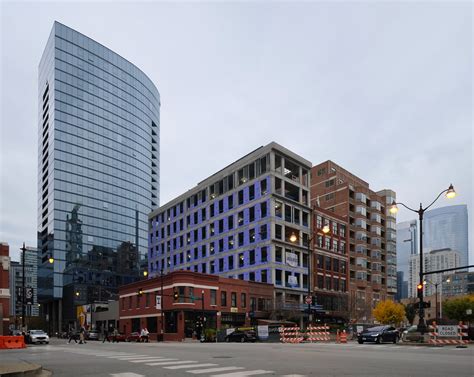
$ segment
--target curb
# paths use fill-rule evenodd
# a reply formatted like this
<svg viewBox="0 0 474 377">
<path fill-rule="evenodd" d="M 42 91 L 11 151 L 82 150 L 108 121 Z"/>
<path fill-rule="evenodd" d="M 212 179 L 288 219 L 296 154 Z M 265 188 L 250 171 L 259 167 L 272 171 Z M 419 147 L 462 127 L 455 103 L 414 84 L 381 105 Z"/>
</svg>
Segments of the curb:
<svg viewBox="0 0 474 377">
<path fill-rule="evenodd" d="M 4 366 L 0 368 L 0 376 L 4 377 L 8 376 L 9 377 L 32 377 L 42 375 L 46 376 L 51 375 L 49 371 L 43 370 L 41 365 L 36 364 L 32 364 L 24 362 L 16 363 L 9 366 Z M 43 375 L 43 372 L 46 372 L 50 374 Z"/>
</svg>

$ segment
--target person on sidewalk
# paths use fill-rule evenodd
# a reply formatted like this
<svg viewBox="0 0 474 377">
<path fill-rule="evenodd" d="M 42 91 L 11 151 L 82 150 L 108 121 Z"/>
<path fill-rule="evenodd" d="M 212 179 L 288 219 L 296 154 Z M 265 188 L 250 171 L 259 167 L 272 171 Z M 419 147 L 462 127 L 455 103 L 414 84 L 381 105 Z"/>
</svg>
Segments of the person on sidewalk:
<svg viewBox="0 0 474 377">
<path fill-rule="evenodd" d="M 113 332 L 112 343 L 116 342 L 118 343 L 117 337 L 118 335 L 118 329 L 116 328 L 114 328 Z"/>
<path fill-rule="evenodd" d="M 149 333 L 147 329 L 148 328 L 143 328 L 141 331 L 140 337 L 140 341 L 145 342 L 149 342 Z"/>
</svg>

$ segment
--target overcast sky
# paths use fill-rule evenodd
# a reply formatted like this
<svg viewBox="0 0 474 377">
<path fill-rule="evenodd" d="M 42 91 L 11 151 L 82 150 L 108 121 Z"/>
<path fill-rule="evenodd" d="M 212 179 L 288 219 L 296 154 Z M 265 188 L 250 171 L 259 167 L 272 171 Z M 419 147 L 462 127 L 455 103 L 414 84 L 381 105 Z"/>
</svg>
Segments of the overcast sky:
<svg viewBox="0 0 474 377">
<path fill-rule="evenodd" d="M 213 173 L 259 146 L 275 141 L 315 163 L 331 159 L 370 183 L 372 190 L 391 188 L 397 192 L 398 199 L 413 207 L 430 202 L 452 182 L 460 195 L 454 201 L 440 199 L 436 206 L 467 203 L 470 219 L 471 265 L 474 260 L 473 191 L 472 4 L 468 2 L 383 3 L 369 2 L 260 2 L 211 3 L 199 2 L 187 3 L 143 2 L 127 3 L 1 2 L 1 54 L 0 241 L 8 242 L 16 260 L 23 241 L 32 246 L 36 246 L 37 205 L 37 67 L 54 20 L 60 21 L 112 49 L 142 69 L 154 82 L 161 94 L 161 204 L 165 203 Z M 398 221 L 412 219 L 414 214 L 400 209 Z"/>
</svg>

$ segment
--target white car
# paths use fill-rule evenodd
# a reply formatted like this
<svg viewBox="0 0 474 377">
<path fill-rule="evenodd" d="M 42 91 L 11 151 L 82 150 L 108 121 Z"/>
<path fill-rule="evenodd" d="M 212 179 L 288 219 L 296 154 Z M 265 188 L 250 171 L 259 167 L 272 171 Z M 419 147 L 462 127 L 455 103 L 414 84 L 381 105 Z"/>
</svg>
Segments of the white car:
<svg viewBox="0 0 474 377">
<path fill-rule="evenodd" d="M 34 344 L 38 344 L 42 343 L 49 344 L 49 336 L 42 330 L 29 330 L 27 334 L 27 338 L 29 343 Z"/>
</svg>

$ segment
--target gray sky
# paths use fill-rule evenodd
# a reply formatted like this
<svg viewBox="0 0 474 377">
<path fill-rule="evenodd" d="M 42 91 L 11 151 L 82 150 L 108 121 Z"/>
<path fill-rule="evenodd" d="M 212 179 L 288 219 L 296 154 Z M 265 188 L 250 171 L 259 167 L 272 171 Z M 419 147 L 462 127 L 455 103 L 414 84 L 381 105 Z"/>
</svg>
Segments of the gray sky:
<svg viewBox="0 0 474 377">
<path fill-rule="evenodd" d="M 170 3 L 151 2 L 119 3 L 3 2 L 1 6 L 1 63 L 0 240 L 8 242 L 15 258 L 22 241 L 36 246 L 37 205 L 37 67 L 54 20 L 58 20 L 112 49 L 142 69 L 155 83 L 161 95 L 161 204 L 165 203 L 206 177 L 259 146 L 275 141 L 315 163 L 331 159 L 370 183 L 372 189 L 394 188 L 400 200 L 415 208 L 420 202 L 427 204 L 452 182 L 460 195 L 454 201 L 440 199 L 436 206 L 467 203 L 470 217 L 470 230 L 474 229 L 473 199 L 472 36 L 472 6 L 470 2 L 459 3 L 301 2 Z M 398 221 L 412 219 L 414 214 L 400 209 Z M 471 258 L 473 262 L 474 230 L 470 234 Z"/>
</svg>

